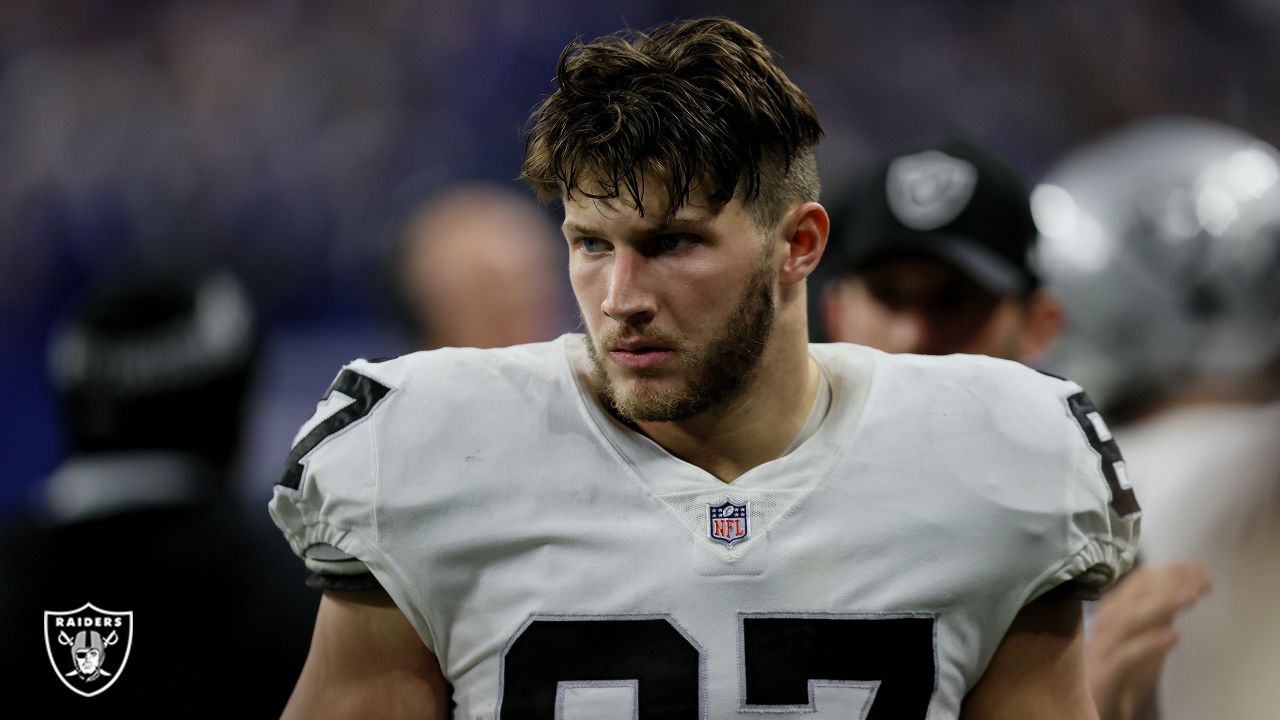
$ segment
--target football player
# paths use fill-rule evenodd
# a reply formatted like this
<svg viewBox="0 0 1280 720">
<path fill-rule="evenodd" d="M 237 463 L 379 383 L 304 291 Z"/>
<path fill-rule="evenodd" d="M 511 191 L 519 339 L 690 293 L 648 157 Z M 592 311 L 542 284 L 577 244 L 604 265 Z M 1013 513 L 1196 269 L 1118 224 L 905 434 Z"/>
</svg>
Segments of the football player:
<svg viewBox="0 0 1280 720">
<path fill-rule="evenodd" d="M 814 148 L 821 131 L 809 99 L 784 75 L 760 37 L 730 20 L 699 19 L 568 46 L 559 63 L 557 89 L 533 112 L 522 173 L 542 198 L 563 202 L 570 277 L 586 332 L 545 343 L 496 350 L 446 349 L 344 367 L 291 451 L 270 512 L 325 591 L 309 656 L 285 715 L 290 717 L 625 718 L 760 718 L 807 712 L 863 718 L 1094 718 L 1083 671 L 1080 597 L 1103 589 L 1132 563 L 1139 508 L 1117 477 L 1115 446 L 1081 387 L 1003 360 L 893 356 L 859 346 L 807 343 L 806 282 L 824 251 L 830 220 L 820 203 Z"/>
<path fill-rule="evenodd" d="M 1060 293 L 1045 287 L 1033 264 L 1037 240 L 1030 193 L 1015 172 L 996 156 L 961 136 L 922 139 L 892 152 L 870 171 L 845 211 L 850 220 L 833 244 L 829 266 L 834 270 L 825 284 L 820 305 L 825 331 L 831 340 L 860 343 L 888 351 L 932 354 L 977 353 L 1034 364 L 1040 362 L 1061 334 L 1066 316 Z M 1139 568 L 1097 609 L 1085 654 L 1091 691 L 1103 720 L 1130 720 L 1150 695 L 1163 661 L 1177 639 L 1173 620 L 1208 591 L 1210 584 L 1202 566 L 1192 563 L 1171 563 Z M 1123 303 L 1093 287 L 1085 295 L 1095 299 L 1094 315 L 1121 317 L 1126 309 L 1145 314 L 1150 304 Z M 1070 305 L 1080 304 L 1075 292 L 1069 292 Z"/>
</svg>

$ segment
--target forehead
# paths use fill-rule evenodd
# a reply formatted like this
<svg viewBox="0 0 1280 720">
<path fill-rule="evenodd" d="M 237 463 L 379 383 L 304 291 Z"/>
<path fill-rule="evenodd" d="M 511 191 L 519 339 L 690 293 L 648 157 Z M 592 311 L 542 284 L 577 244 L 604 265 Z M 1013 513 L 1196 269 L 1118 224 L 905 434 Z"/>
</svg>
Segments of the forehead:
<svg viewBox="0 0 1280 720">
<path fill-rule="evenodd" d="M 617 198 L 593 198 L 578 190 L 563 199 L 565 218 L 562 228 L 566 234 L 590 234 L 607 230 L 647 234 L 676 229 L 708 229 L 712 226 L 735 222 L 748 216 L 737 193 L 729 202 L 712 198 L 702 187 L 695 187 L 683 204 L 672 207 L 666 184 L 647 176 L 638 201 L 631 193 L 625 191 Z"/>
</svg>

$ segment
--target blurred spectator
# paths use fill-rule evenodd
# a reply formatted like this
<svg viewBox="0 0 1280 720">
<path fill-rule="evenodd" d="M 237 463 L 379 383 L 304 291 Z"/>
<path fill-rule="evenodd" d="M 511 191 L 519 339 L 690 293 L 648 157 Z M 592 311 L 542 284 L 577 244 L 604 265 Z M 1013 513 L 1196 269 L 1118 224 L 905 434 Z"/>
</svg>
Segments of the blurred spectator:
<svg viewBox="0 0 1280 720">
<path fill-rule="evenodd" d="M 428 349 L 447 346 L 487 348 L 549 340 L 561 332 L 563 239 L 547 214 L 529 198 L 496 185 L 473 184 L 454 187 L 429 197 L 413 210 L 395 249 L 393 265 L 394 281 L 399 307 L 419 347 Z"/>
<path fill-rule="evenodd" d="M 968 352 L 1029 362 L 1038 358 L 1062 326 L 1061 305 L 1041 289 L 1028 263 L 1035 232 L 1025 188 L 1012 169 L 964 138 L 952 137 L 919 141 L 902 148 L 868 175 L 850 206 L 835 211 L 845 228 L 835 227 L 827 264 L 837 275 L 823 286 L 821 304 L 822 322 L 829 339 L 865 344 L 891 352 L 934 354 Z"/>
<path fill-rule="evenodd" d="M 280 548 L 264 514 L 239 504 L 227 474 L 235 453 L 258 345 L 255 313 L 242 287 L 228 274 L 166 280 L 131 280 L 99 289 L 57 330 L 48 361 L 62 414 L 69 456 L 40 489 L 39 500 L 26 516 L 0 529 L 0 620 L 8 630 L 0 648 L 0 675 L 46 717 L 70 717 L 85 712 L 86 704 L 64 681 L 90 691 L 114 683 L 91 701 L 93 713 L 113 717 L 152 715 L 270 717 L 282 710 L 305 652 L 319 595 L 303 586 L 303 576 L 291 556 Z M 133 613 L 133 628 L 44 629 L 45 613 L 76 611 L 87 603 L 106 611 Z M 81 677 L 67 667 L 73 653 L 79 658 L 106 659 L 98 674 Z"/>
<path fill-rule="evenodd" d="M 1035 364 L 1063 329 L 1063 307 L 1043 286 L 1031 262 L 1037 236 L 1028 191 L 1016 173 L 992 154 L 960 137 L 921 140 L 890 155 L 871 172 L 850 206 L 835 213 L 846 221 L 844 231 L 834 224 L 830 263 L 835 271 L 822 290 L 821 311 L 826 332 L 832 341 L 856 342 L 891 352 L 983 354 Z M 1176 615 L 1208 589 L 1203 569 L 1191 564 L 1163 564 L 1133 571 L 1095 614 L 1086 657 L 1091 688 L 1103 720 L 1130 720 L 1140 699 L 1149 695 L 1166 652 L 1173 643 L 1170 627 Z"/>
<path fill-rule="evenodd" d="M 1158 686 L 1160 717 L 1166 720 L 1218 717 L 1245 720 L 1274 718 L 1280 710 L 1280 616 L 1276 611 L 1280 588 L 1280 298 L 1280 152 L 1236 128 L 1187 118 L 1151 118 L 1082 147 L 1059 162 L 1033 194 L 1046 282 L 1064 298 L 1068 329 L 1050 357 L 1054 363 L 1089 387 L 1100 407 L 1111 419 L 1145 510 L 1140 552 L 1152 564 L 1195 559 L 1210 568 L 1215 591 L 1177 622 L 1178 645 L 1170 653 Z"/>
</svg>

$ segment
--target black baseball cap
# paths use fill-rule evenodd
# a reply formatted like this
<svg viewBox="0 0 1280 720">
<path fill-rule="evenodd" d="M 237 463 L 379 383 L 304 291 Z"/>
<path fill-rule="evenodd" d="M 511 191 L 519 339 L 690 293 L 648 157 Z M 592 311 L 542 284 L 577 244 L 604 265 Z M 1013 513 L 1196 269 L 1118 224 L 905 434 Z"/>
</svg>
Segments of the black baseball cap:
<svg viewBox="0 0 1280 720">
<path fill-rule="evenodd" d="M 54 330 L 47 356 L 49 376 L 60 409 L 70 451 L 77 454 L 134 450 L 172 450 L 196 453 L 219 462 L 229 461 L 239 439 L 240 419 L 260 341 L 256 310 L 243 283 L 228 271 L 164 273 L 140 272 L 106 279 L 93 286 Z"/>
<path fill-rule="evenodd" d="M 1029 254 L 1037 238 L 1027 188 L 1017 174 L 994 155 L 961 136 L 924 140 L 900 149 L 878 163 L 864 181 L 844 215 L 844 230 L 837 228 L 833 237 L 839 273 L 850 273 L 882 259 L 901 254 L 928 254 L 953 264 L 983 286 L 1002 296 L 1030 292 L 1039 282 L 1029 263 Z"/>
</svg>

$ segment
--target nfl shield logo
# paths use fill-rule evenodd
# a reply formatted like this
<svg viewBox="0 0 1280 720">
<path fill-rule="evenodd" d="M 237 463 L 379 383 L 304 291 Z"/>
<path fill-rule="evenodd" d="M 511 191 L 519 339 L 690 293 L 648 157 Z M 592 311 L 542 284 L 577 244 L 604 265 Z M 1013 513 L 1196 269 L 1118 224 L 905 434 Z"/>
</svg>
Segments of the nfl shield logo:
<svg viewBox="0 0 1280 720">
<path fill-rule="evenodd" d="M 719 506 L 709 506 L 709 532 L 711 538 L 731 546 L 735 543 L 747 539 L 749 531 L 748 520 L 748 507 L 746 503 L 740 505 L 727 501 Z"/>
<path fill-rule="evenodd" d="M 92 697 L 105 691 L 118 679 L 129 656 L 132 634 L 132 611 L 118 612 L 103 610 L 88 603 L 78 609 L 69 611 L 44 611 L 44 628 L 47 653 L 57 676 L 70 690 L 86 697 Z"/>
</svg>

